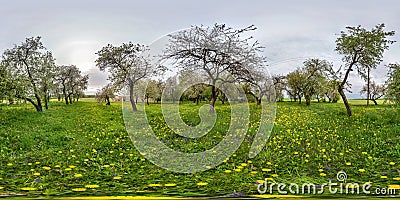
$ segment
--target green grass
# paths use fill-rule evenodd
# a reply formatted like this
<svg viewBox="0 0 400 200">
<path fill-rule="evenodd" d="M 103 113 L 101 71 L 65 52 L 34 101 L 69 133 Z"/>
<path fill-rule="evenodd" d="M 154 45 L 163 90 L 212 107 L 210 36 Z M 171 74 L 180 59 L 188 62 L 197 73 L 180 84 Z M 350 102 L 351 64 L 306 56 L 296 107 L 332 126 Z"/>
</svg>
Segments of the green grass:
<svg viewBox="0 0 400 200">
<path fill-rule="evenodd" d="M 252 160 L 248 160 L 248 151 L 256 131 L 259 118 L 260 108 L 251 103 L 251 122 L 248 134 L 238 151 L 224 163 L 205 172 L 186 174 L 174 173 L 160 168 L 145 159 L 134 147 L 125 129 L 120 103 L 113 103 L 109 107 L 90 100 L 84 100 L 68 106 L 52 100 L 49 110 L 39 114 L 29 105 L 0 106 L 0 189 L 0 193 L 13 193 L 33 195 L 71 196 L 78 195 L 137 195 L 166 196 L 217 196 L 238 193 L 245 195 L 258 195 L 256 181 L 269 178 L 278 183 L 310 183 L 321 184 L 336 178 L 337 172 L 343 170 L 348 174 L 348 182 L 372 182 L 374 187 L 383 187 L 400 184 L 400 116 L 399 109 L 388 105 L 352 105 L 354 116 L 347 117 L 343 104 L 321 103 L 312 103 L 309 107 L 292 102 L 277 103 L 277 112 L 274 129 L 265 149 Z M 163 121 L 160 105 L 152 103 L 147 111 L 150 123 L 157 136 L 162 140 L 167 138 L 174 141 L 172 148 L 188 152 L 196 152 L 210 148 L 222 139 L 229 126 L 230 105 L 217 105 L 218 120 L 216 125 L 208 135 L 197 139 L 185 139 L 174 134 Z M 196 125 L 201 121 L 196 112 L 201 107 L 190 103 L 181 104 L 182 118 L 187 124 Z M 85 188 L 89 185 L 99 186 L 94 189 L 89 188 L 81 192 L 72 191 L 76 188 Z M 23 191 L 24 187 L 37 189 L 32 191 Z M 201 182 L 208 184 L 203 186 L 196 185 Z M 164 184 L 174 184 L 169 187 Z"/>
</svg>

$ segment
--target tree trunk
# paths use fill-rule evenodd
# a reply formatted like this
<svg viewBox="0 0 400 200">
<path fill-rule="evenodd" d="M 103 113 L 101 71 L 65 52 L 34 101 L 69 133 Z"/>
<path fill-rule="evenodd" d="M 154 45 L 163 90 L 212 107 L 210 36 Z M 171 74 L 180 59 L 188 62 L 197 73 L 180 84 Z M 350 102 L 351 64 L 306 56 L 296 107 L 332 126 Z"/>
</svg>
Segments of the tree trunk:
<svg viewBox="0 0 400 200">
<path fill-rule="evenodd" d="M 300 95 L 298 98 L 299 100 L 299 104 L 303 103 L 302 102 L 302 99 Z"/>
<path fill-rule="evenodd" d="M 215 111 L 215 109 L 214 108 L 217 97 L 217 93 L 215 85 L 212 85 L 211 92 L 212 90 L 212 94 L 210 102 L 210 113 L 214 113 Z"/>
<path fill-rule="evenodd" d="M 309 97 L 305 97 L 306 101 L 306 105 L 309 106 L 310 106 L 311 102 L 311 98 Z"/>
<path fill-rule="evenodd" d="M 105 96 L 107 97 L 105 97 L 107 102 L 106 105 L 110 105 L 110 100 L 108 95 Z"/>
<path fill-rule="evenodd" d="M 38 103 L 37 105 L 32 99 L 28 98 L 25 99 L 32 104 L 35 108 L 37 112 L 42 112 L 42 107 L 40 104 L 40 107 Z"/>
<path fill-rule="evenodd" d="M 377 104 L 378 106 L 376 99 L 372 99 L 372 100 L 376 106 Z"/>
<path fill-rule="evenodd" d="M 199 103 L 199 98 L 198 96 L 195 100 L 196 105 L 200 104 Z"/>
<path fill-rule="evenodd" d="M 68 97 L 68 96 L 65 89 L 63 89 L 63 93 L 66 104 L 67 106 L 69 104 Z"/>
<path fill-rule="evenodd" d="M 45 105 L 45 109 L 48 110 L 48 101 L 49 101 L 46 93 L 44 100 L 45 102 L 44 101 Z"/>
<path fill-rule="evenodd" d="M 339 87 L 338 91 L 341 96 L 346 108 L 348 116 L 352 116 L 352 113 L 351 108 L 349 104 L 346 96 L 345 95 L 343 87 Z"/>
<path fill-rule="evenodd" d="M 129 92 L 130 100 L 132 108 L 133 111 L 137 111 L 136 102 L 135 104 L 134 95 L 134 86 L 133 82 L 130 82 L 129 85 Z"/>
<path fill-rule="evenodd" d="M 368 70 L 367 75 L 367 107 L 369 105 L 370 93 L 370 68 L 366 69 Z"/>
<path fill-rule="evenodd" d="M 69 103 L 70 104 L 72 104 L 72 100 L 71 95 L 71 94 L 68 95 Z"/>
<path fill-rule="evenodd" d="M 37 111 L 39 112 L 43 111 L 42 106 L 41 100 L 39 95 L 35 94 L 35 97 L 37 101 Z"/>
<path fill-rule="evenodd" d="M 149 104 L 149 98 L 150 97 L 146 96 L 146 102 L 148 106 Z"/>
<path fill-rule="evenodd" d="M 261 97 L 256 99 L 257 105 L 261 105 L 261 100 L 262 98 Z"/>
</svg>

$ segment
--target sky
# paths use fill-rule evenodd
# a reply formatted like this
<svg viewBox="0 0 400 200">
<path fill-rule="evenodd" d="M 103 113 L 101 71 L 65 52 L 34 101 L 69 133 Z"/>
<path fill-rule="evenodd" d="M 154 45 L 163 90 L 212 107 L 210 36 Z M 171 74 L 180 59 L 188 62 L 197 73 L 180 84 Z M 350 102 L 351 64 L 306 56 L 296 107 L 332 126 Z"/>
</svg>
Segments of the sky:
<svg viewBox="0 0 400 200">
<path fill-rule="evenodd" d="M 380 23 L 385 23 L 387 31 L 393 30 L 398 33 L 390 39 L 400 41 L 400 3 L 398 0 L 305 0 L 301 1 L 295 0 L 246 0 L 205 0 L 199 1 L 177 0 L 118 0 L 112 1 L 90 0 L 70 0 L 66 1 L 40 0 L 32 1 L 15 0 L 2 2 L 0 10 L 0 53 L 22 42 L 28 37 L 41 36 L 43 43 L 47 49 L 53 52 L 58 65 L 74 64 L 90 76 L 87 94 L 93 94 L 98 89 L 107 84 L 107 73 L 100 72 L 94 63 L 97 57 L 95 53 L 108 44 L 118 45 L 130 41 L 147 45 L 151 45 L 156 40 L 170 33 L 197 25 L 211 26 L 216 23 L 224 24 L 237 30 L 254 24 L 258 29 L 251 34 L 265 47 L 263 54 L 268 60 L 268 69 L 271 74 L 286 74 L 296 69 L 306 58 L 322 58 L 332 62 L 337 69 L 344 64 L 341 60 L 341 56 L 335 52 L 335 40 L 340 32 L 344 30 L 346 26 L 355 26 L 360 25 L 368 29 Z M 381 65 L 371 72 L 374 82 L 383 83 L 386 79 L 386 64 L 400 62 L 400 42 L 390 45 L 390 49 L 384 54 L 384 59 Z M 349 81 L 352 85 L 350 98 L 359 98 L 359 90 L 365 82 L 353 71 Z"/>
</svg>

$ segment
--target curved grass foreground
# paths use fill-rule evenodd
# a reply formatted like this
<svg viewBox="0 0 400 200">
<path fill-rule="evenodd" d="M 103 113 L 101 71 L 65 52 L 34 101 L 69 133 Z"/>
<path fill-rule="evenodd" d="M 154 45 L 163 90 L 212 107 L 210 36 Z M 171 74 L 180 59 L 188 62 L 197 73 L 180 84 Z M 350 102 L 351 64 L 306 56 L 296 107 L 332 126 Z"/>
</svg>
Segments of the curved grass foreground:
<svg viewBox="0 0 400 200">
<path fill-rule="evenodd" d="M 400 176 L 400 136 L 400 116 L 399 109 L 389 105 L 368 106 L 353 104 L 354 115 L 349 119 L 340 104 L 322 103 L 314 103 L 307 107 L 293 102 L 277 103 L 277 114 L 273 131 L 265 149 L 253 159 L 248 158 L 249 149 L 257 130 L 260 109 L 253 103 L 250 107 L 250 124 L 247 136 L 242 144 L 236 152 L 215 168 L 204 166 L 207 170 L 203 172 L 186 174 L 174 173 L 160 168 L 150 162 L 135 149 L 124 127 L 120 103 L 111 103 L 111 106 L 104 106 L 88 99 L 71 106 L 66 106 L 62 103 L 52 101 L 49 110 L 39 114 L 28 105 L 0 106 L 0 195 L 24 195 L 28 197 L 71 198 L 79 199 L 86 198 L 134 198 L 141 199 L 146 197 L 153 199 L 158 196 L 165 199 L 178 198 L 224 196 L 266 198 L 281 198 L 275 189 L 272 194 L 258 195 L 257 186 L 265 180 L 272 183 L 312 183 L 319 185 L 336 179 L 337 172 L 344 171 L 347 175 L 347 181 L 361 184 L 368 183 L 372 185 L 371 189 L 393 186 L 399 194 Z M 211 133 L 196 139 L 190 139 L 174 135 L 163 120 L 159 104 L 150 104 L 147 114 L 152 128 L 159 140 L 171 148 L 187 152 L 196 152 L 211 148 L 223 138 L 229 125 L 228 121 L 230 111 L 228 105 L 216 105 L 216 111 L 219 116 Z M 188 124 L 196 125 L 200 121 L 197 110 L 203 105 L 196 106 L 192 103 L 182 103 L 182 119 Z M 355 197 L 375 197 L 371 195 L 355 195 Z M 319 195 L 306 195 L 312 198 Z"/>
</svg>

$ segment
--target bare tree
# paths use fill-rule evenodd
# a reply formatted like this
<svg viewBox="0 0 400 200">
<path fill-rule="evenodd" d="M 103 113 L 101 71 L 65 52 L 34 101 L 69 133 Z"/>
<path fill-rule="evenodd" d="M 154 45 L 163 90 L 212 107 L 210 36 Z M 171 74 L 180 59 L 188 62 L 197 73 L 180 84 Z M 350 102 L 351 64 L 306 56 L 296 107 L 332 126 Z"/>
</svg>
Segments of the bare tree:
<svg viewBox="0 0 400 200">
<path fill-rule="evenodd" d="M 250 44 L 252 37 L 246 38 L 242 38 L 243 34 L 250 31 L 256 30 L 256 26 L 250 26 L 243 29 L 237 30 L 227 27 L 223 24 L 216 24 L 211 27 L 195 26 L 190 29 L 182 31 L 176 34 L 170 35 L 170 41 L 163 55 L 163 59 L 174 59 L 181 69 L 191 71 L 199 71 L 202 76 L 207 77 L 209 84 L 212 88 L 211 91 L 210 112 L 214 112 L 214 108 L 219 92 L 219 87 L 228 82 L 234 82 L 241 79 L 251 79 L 250 68 L 262 66 L 264 59 L 257 54 L 262 48 L 257 41 Z"/>
<path fill-rule="evenodd" d="M 385 85 L 383 84 L 376 84 L 374 81 L 369 84 L 364 85 L 360 92 L 362 94 L 367 94 L 367 99 L 372 100 L 376 106 L 377 105 L 378 105 L 376 100 L 377 100 L 385 95 L 386 89 Z"/>
<path fill-rule="evenodd" d="M 264 96 L 267 95 L 268 97 L 271 96 L 267 94 L 270 94 L 268 93 L 275 92 L 274 84 L 272 80 L 269 75 L 264 72 L 260 71 L 256 72 L 254 72 L 252 76 L 253 76 L 252 80 L 250 82 L 250 92 L 249 94 L 253 96 L 256 100 L 257 105 L 261 105 L 261 102 Z"/>
<path fill-rule="evenodd" d="M 152 65 L 147 57 L 141 55 L 146 49 L 144 45 L 130 43 L 124 43 L 120 46 L 114 46 L 109 44 L 96 53 L 99 56 L 96 61 L 96 66 L 98 66 L 101 71 L 105 71 L 107 69 L 110 74 L 109 79 L 112 83 L 114 87 L 118 90 L 122 89 L 125 85 L 128 86 L 129 92 L 130 101 L 132 106 L 132 111 L 137 111 L 137 109 L 134 97 L 134 91 L 135 85 L 139 80 L 151 77 L 164 71 L 164 67 L 157 65 Z"/>
</svg>

